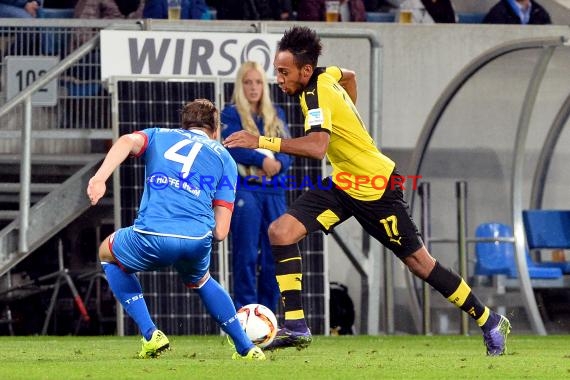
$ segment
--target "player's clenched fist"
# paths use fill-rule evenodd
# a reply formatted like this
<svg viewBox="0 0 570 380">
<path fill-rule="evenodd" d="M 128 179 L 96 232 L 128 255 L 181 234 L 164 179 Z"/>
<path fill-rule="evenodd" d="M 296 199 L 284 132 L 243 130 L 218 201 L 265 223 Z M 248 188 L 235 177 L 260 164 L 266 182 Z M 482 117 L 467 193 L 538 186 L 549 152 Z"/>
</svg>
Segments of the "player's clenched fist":
<svg viewBox="0 0 570 380">
<path fill-rule="evenodd" d="M 89 198 L 92 206 L 93 205 L 97 204 L 98 200 L 102 198 L 106 191 L 106 186 L 105 181 L 100 180 L 93 177 L 89 181 L 87 189 L 87 194 Z"/>
</svg>

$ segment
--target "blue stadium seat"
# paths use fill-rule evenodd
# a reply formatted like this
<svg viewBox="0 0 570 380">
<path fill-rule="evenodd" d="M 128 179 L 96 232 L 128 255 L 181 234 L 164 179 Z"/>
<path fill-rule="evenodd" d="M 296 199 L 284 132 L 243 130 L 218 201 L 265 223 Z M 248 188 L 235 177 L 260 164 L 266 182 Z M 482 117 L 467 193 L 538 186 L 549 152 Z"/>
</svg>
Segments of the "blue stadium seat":
<svg viewBox="0 0 570 380">
<path fill-rule="evenodd" d="M 387 23 L 391 23 L 395 22 L 395 13 L 393 12 L 366 12 L 366 18 L 367 22 L 376 22 Z"/>
<path fill-rule="evenodd" d="M 512 278 L 518 278 L 518 272 L 515 259 L 515 251 L 513 242 L 477 242 L 475 249 L 476 259 L 475 274 L 480 275 L 489 276 L 502 274 Z M 475 236 L 478 238 L 513 238 L 513 233 L 511 227 L 502 223 L 491 222 L 479 225 L 476 230 Z M 533 261 L 527 252 L 526 258 L 530 279 L 556 279 L 562 277 L 563 274 L 561 268 L 544 267 L 539 265 Z"/>
<path fill-rule="evenodd" d="M 506 242 L 477 242 L 475 246 L 476 261 L 475 270 L 475 274 L 487 276 L 502 274 L 506 275 L 510 274 L 510 263 L 514 263 L 514 248 L 512 243 Z M 483 223 L 477 227 L 475 234 L 475 238 L 491 238 L 512 237 L 512 234 L 508 226 L 500 223 Z"/>
<path fill-rule="evenodd" d="M 457 22 L 461 24 L 481 24 L 486 14 L 482 13 L 474 13 L 462 12 L 458 12 L 457 15 Z"/>
<path fill-rule="evenodd" d="M 570 249 L 570 210 L 523 210 L 523 222 L 525 229 L 528 247 L 530 249 Z M 560 268 L 564 274 L 570 274 L 570 261 L 554 262 L 545 262 L 543 261 L 538 264 L 544 267 Z"/>
<path fill-rule="evenodd" d="M 67 91 L 67 95 L 71 97 L 89 97 L 100 96 L 102 92 L 102 86 L 100 82 L 94 82 L 96 81 L 88 82 L 81 82 L 77 83 L 68 81 L 62 83 Z"/>
</svg>

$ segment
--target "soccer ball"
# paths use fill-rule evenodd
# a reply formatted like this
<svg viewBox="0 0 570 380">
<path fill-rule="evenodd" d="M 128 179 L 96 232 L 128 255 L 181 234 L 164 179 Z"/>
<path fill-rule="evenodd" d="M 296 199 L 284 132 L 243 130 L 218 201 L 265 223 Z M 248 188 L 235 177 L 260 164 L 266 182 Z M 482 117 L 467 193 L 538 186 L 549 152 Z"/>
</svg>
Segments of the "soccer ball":
<svg viewBox="0 0 570 380">
<path fill-rule="evenodd" d="M 258 167 L 254 166 L 246 166 L 242 164 L 238 164 L 238 173 L 243 177 L 254 176 L 258 176 L 259 178 L 259 171 L 262 170 Z M 263 154 L 268 157 L 273 158 L 275 158 L 274 153 L 271 151 L 267 149 L 261 148 L 257 148 L 256 151 Z M 270 179 L 270 177 L 267 178 Z"/>
<path fill-rule="evenodd" d="M 248 336 L 254 344 L 261 348 L 268 346 L 274 339 L 278 329 L 277 319 L 273 312 L 265 306 L 260 304 L 249 304 L 240 308 L 237 313 L 238 320 Z"/>
</svg>

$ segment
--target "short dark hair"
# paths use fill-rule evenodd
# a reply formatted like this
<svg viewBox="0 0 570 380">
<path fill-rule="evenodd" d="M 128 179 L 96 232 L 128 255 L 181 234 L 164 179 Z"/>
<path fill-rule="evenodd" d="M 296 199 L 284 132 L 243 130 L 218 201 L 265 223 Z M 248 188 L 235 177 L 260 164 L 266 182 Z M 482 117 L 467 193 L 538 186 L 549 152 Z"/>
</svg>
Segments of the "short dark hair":
<svg viewBox="0 0 570 380">
<path fill-rule="evenodd" d="M 218 129 L 219 123 L 219 114 L 218 110 L 212 102 L 206 99 L 196 99 L 185 104 L 181 112 L 181 122 L 182 128 L 187 130 L 193 128 L 205 128 L 214 132 Z"/>
<path fill-rule="evenodd" d="M 308 27 L 300 26 L 294 26 L 285 32 L 278 44 L 278 51 L 290 51 L 294 57 L 295 62 L 298 68 L 308 64 L 314 67 L 317 66 L 318 59 L 321 54 L 322 48 L 321 41 L 316 32 Z"/>
</svg>

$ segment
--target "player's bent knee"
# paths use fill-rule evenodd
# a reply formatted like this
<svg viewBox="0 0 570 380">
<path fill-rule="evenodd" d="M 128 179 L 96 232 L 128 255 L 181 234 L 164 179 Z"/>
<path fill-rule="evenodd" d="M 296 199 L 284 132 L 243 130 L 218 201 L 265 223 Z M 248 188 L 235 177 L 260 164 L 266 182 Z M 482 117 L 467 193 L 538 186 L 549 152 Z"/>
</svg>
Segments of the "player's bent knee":
<svg viewBox="0 0 570 380">
<path fill-rule="evenodd" d="M 268 231 L 269 239 L 272 245 L 285 245 L 297 243 L 300 240 L 306 235 L 306 228 L 295 218 L 289 214 L 285 214 L 270 224 Z"/>
<path fill-rule="evenodd" d="M 99 248 L 99 260 L 102 262 L 114 262 L 116 261 L 111 252 L 110 244 L 110 240 L 111 236 L 109 236 L 102 242 Z"/>
<path fill-rule="evenodd" d="M 268 236 L 271 242 L 277 239 L 279 239 L 279 228 L 275 221 L 271 223 L 268 228 Z"/>
<path fill-rule="evenodd" d="M 269 239 L 272 245 L 281 245 L 290 244 L 294 242 L 289 240 L 291 240 L 291 234 L 287 232 L 289 231 L 286 225 L 276 222 L 271 223 L 268 230 Z"/>
<path fill-rule="evenodd" d="M 207 272 L 206 273 L 201 279 L 194 283 L 190 283 L 186 284 L 187 287 L 191 289 L 198 289 L 202 287 L 207 281 L 210 277 L 210 273 L 208 272 Z"/>
</svg>

